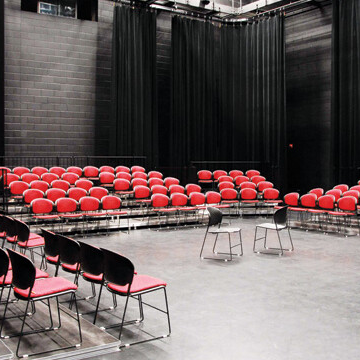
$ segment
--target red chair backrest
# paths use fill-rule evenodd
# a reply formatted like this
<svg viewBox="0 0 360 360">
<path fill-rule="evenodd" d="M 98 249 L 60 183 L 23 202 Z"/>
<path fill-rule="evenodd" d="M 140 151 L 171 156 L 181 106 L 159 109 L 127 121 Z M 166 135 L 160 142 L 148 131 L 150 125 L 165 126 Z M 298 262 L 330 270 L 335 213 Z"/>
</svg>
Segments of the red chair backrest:
<svg viewBox="0 0 360 360">
<path fill-rule="evenodd" d="M 54 204 L 51 200 L 47 199 L 34 199 L 31 203 L 31 209 L 32 213 L 37 214 L 45 214 L 53 212 Z"/>
<path fill-rule="evenodd" d="M 135 178 L 139 178 L 147 180 L 148 177 L 146 173 L 144 172 L 136 171 L 138 172 L 133 172 L 132 174 L 132 178 L 135 179 Z"/>
<path fill-rule="evenodd" d="M 200 172 L 199 170 L 197 174 L 198 176 L 198 180 L 212 180 L 212 176 L 213 176 L 211 171 L 207 170 L 200 170 Z"/>
<path fill-rule="evenodd" d="M 83 174 L 83 172 L 82 168 L 75 166 L 72 166 L 68 167 L 66 171 L 68 172 L 66 173 L 72 173 L 77 174 L 80 178 Z"/>
<path fill-rule="evenodd" d="M 57 174 L 60 179 L 62 175 L 63 174 L 67 171 L 62 167 L 52 167 L 49 169 L 49 173 Z"/>
<path fill-rule="evenodd" d="M 30 204 L 32 200 L 36 199 L 40 199 L 44 197 L 44 192 L 40 191 L 42 190 L 34 189 L 28 189 L 24 191 L 23 196 L 23 200 L 25 204 Z"/>
<path fill-rule="evenodd" d="M 102 209 L 105 210 L 111 210 L 120 209 L 121 207 L 121 200 L 119 197 L 111 195 L 106 195 L 108 196 L 104 196 L 101 200 Z"/>
<path fill-rule="evenodd" d="M 339 189 L 333 189 L 328 191 L 327 190 L 326 195 L 334 195 L 336 203 L 338 201 L 342 194 L 342 191 Z"/>
<path fill-rule="evenodd" d="M 49 184 L 47 182 L 40 180 L 35 180 L 30 183 L 30 188 L 32 189 L 36 189 L 40 190 L 45 193 L 48 188 L 49 188 Z"/>
<path fill-rule="evenodd" d="M 86 166 L 85 168 L 84 166 L 83 173 L 85 177 L 86 177 L 95 178 L 93 177 L 97 178 L 99 174 L 99 169 L 97 167 L 93 166 Z"/>
<path fill-rule="evenodd" d="M 260 175 L 260 171 L 251 169 L 252 170 L 247 170 L 246 172 L 246 176 L 250 178 L 250 180 L 253 176 Z"/>
<path fill-rule="evenodd" d="M 349 188 L 350 187 L 346 184 L 341 184 L 334 186 L 333 189 L 338 189 L 342 191 L 343 192 L 347 191 Z"/>
<path fill-rule="evenodd" d="M 52 181 L 60 179 L 58 178 L 60 177 L 56 174 L 52 173 L 43 173 L 45 174 L 41 175 L 41 180 L 42 180 L 48 183 L 49 184 L 51 184 Z"/>
<path fill-rule="evenodd" d="M 180 183 L 179 179 L 172 177 L 168 177 L 164 179 L 164 185 L 169 189 L 171 185 L 179 185 Z"/>
<path fill-rule="evenodd" d="M 168 196 L 163 194 L 153 194 L 151 197 L 151 203 L 152 207 L 156 208 L 159 207 L 165 207 L 169 205 L 169 202 L 170 200 Z"/>
<path fill-rule="evenodd" d="M 240 200 L 256 200 L 257 198 L 257 192 L 255 189 L 251 188 L 245 188 L 241 190 L 240 189 L 239 196 Z"/>
<path fill-rule="evenodd" d="M 222 190 L 221 189 L 220 195 L 221 193 L 221 199 L 224 200 L 237 200 L 238 196 L 238 192 L 234 189 L 226 188 Z"/>
<path fill-rule="evenodd" d="M 253 189 L 255 190 L 256 188 L 256 184 L 252 182 L 248 181 L 244 182 L 243 181 L 240 185 L 240 189 L 242 189 L 240 190 L 248 188 Z"/>
<path fill-rule="evenodd" d="M 205 194 L 198 192 L 193 192 L 189 195 L 189 199 L 190 205 L 194 206 L 199 205 L 204 205 L 206 201 L 206 199 Z"/>
<path fill-rule="evenodd" d="M 40 178 L 41 176 L 41 175 L 48 172 L 48 169 L 44 167 L 38 166 L 31 168 L 31 173 L 38 175 Z"/>
<path fill-rule="evenodd" d="M 299 193 L 295 192 L 291 192 L 293 193 L 289 193 L 284 196 L 284 202 L 286 205 L 293 206 L 299 206 Z"/>
<path fill-rule="evenodd" d="M 129 191 L 131 187 L 130 181 L 126 179 L 118 178 L 120 179 L 115 179 L 113 185 L 115 191 Z"/>
<path fill-rule="evenodd" d="M 68 173 L 64 173 L 61 178 L 62 178 L 62 180 L 66 181 L 71 185 L 75 185 L 76 181 L 79 180 L 79 175 L 75 173 L 71 172 L 66 172 Z"/>
<path fill-rule="evenodd" d="M 150 190 L 147 186 L 139 185 L 138 185 L 133 188 L 134 192 L 134 198 L 137 199 L 146 199 L 150 197 Z"/>
<path fill-rule="evenodd" d="M 156 178 L 151 178 L 148 180 L 148 184 L 151 189 L 154 185 L 163 185 L 164 183 L 162 179 Z"/>
<path fill-rule="evenodd" d="M 352 190 L 356 190 L 360 192 L 360 185 L 356 185 L 354 186 L 353 186 L 349 189 Z"/>
<path fill-rule="evenodd" d="M 337 203 L 338 209 L 344 211 L 352 211 L 356 214 L 358 199 L 352 196 L 346 196 L 341 198 L 337 201 Z"/>
<path fill-rule="evenodd" d="M 185 192 L 187 196 L 190 196 L 191 193 L 196 192 L 201 192 L 201 186 L 196 184 L 190 183 L 185 186 Z"/>
<path fill-rule="evenodd" d="M 71 198 L 60 198 L 55 201 L 56 210 L 59 213 L 73 212 L 77 211 L 78 207 L 78 203 L 75 199 Z"/>
<path fill-rule="evenodd" d="M 107 172 L 100 172 L 100 176 L 99 176 L 101 185 L 102 184 L 112 184 L 115 179 L 115 175 L 113 173 Z"/>
<path fill-rule="evenodd" d="M 217 180 L 222 176 L 226 176 L 227 174 L 227 172 L 223 170 L 215 170 L 213 173 L 213 178 L 215 181 L 219 181 Z"/>
<path fill-rule="evenodd" d="M 231 170 L 229 173 L 230 176 L 234 179 L 238 176 L 240 176 L 244 175 L 242 171 L 238 170 Z"/>
<path fill-rule="evenodd" d="M 66 191 L 70 188 L 70 184 L 67 181 L 63 180 L 55 180 L 51 182 L 51 188 L 55 188 L 62 189 L 65 191 Z"/>
<path fill-rule="evenodd" d="M 102 187 L 92 187 L 89 191 L 89 193 L 90 197 L 94 197 L 100 200 L 105 196 L 108 195 L 108 190 Z"/>
<path fill-rule="evenodd" d="M 268 181 L 262 181 L 257 184 L 257 189 L 259 192 L 263 192 L 265 189 L 269 189 L 273 188 L 273 183 L 272 183 Z"/>
<path fill-rule="evenodd" d="M 33 181 L 38 180 L 41 178 L 37 175 L 32 173 L 26 173 L 22 175 L 20 179 L 21 179 L 21 181 L 27 182 L 29 184 Z"/>
<path fill-rule="evenodd" d="M 13 173 L 19 176 L 19 177 L 24 174 L 26 173 L 30 173 L 30 169 L 26 167 L 16 167 L 13 169 Z"/>
<path fill-rule="evenodd" d="M 310 189 L 309 193 L 312 193 L 316 195 L 318 199 L 319 198 L 324 194 L 324 189 L 320 188 L 315 188 L 311 190 Z"/>
<path fill-rule="evenodd" d="M 316 203 L 317 197 L 315 194 L 305 194 L 300 197 L 300 205 L 304 207 L 312 208 L 316 207 Z"/>
<path fill-rule="evenodd" d="M 104 172 L 108 172 L 113 174 L 115 173 L 115 169 L 111 166 L 107 166 L 107 165 L 105 166 L 101 166 L 99 169 L 100 173 Z"/>
<path fill-rule="evenodd" d="M 166 195 L 168 194 L 168 190 L 165 186 L 161 185 L 153 185 L 155 186 L 151 187 L 151 193 L 154 194 L 160 194 L 158 193 Z"/>
<path fill-rule="evenodd" d="M 149 185 L 148 184 L 147 180 L 140 178 L 134 178 L 136 179 L 132 179 L 131 184 L 132 188 L 134 188 L 139 185 L 145 186 Z"/>
<path fill-rule="evenodd" d="M 318 204 L 319 208 L 329 210 L 334 210 L 335 206 L 335 197 L 332 195 L 323 195 L 318 198 Z"/>
<path fill-rule="evenodd" d="M 234 189 L 234 185 L 235 186 L 233 182 L 223 181 L 225 182 L 219 182 L 218 187 L 218 188 L 221 193 L 221 190 L 226 189 Z"/>
<path fill-rule="evenodd" d="M 75 186 L 81 188 L 86 189 L 84 190 L 89 191 L 93 186 L 93 182 L 91 180 L 85 179 L 80 179 L 75 182 Z"/>
<path fill-rule="evenodd" d="M 98 198 L 90 196 L 88 196 L 80 199 L 79 202 L 80 210 L 83 211 L 95 211 L 99 209 L 100 205 L 100 201 Z"/>
<path fill-rule="evenodd" d="M 73 199 L 77 201 L 78 201 L 83 197 L 87 196 L 88 195 L 86 190 L 82 188 L 74 187 L 75 188 L 70 188 L 67 193 L 67 195 L 68 197 Z"/>
<path fill-rule="evenodd" d="M 356 190 L 350 190 L 346 191 L 342 193 L 342 197 L 347 196 L 352 196 L 356 198 L 357 199 L 359 199 L 360 195 L 360 191 Z"/>
<path fill-rule="evenodd" d="M 57 199 L 66 197 L 66 191 L 62 189 L 58 188 L 49 188 L 45 193 L 46 198 L 50 200 L 55 203 Z"/>
<path fill-rule="evenodd" d="M 263 191 L 263 199 L 266 200 L 275 200 L 279 199 L 279 194 L 280 194 L 279 190 L 275 189 L 271 187 L 272 188 L 265 188 Z"/>
<path fill-rule="evenodd" d="M 17 174 L 7 173 L 4 177 L 5 179 L 4 184 L 5 186 L 9 186 L 12 182 L 17 181 L 18 181 L 20 180 L 20 176 L 16 175 Z"/>
<path fill-rule="evenodd" d="M 264 176 L 258 175 L 254 175 L 256 176 L 251 177 L 251 182 L 255 183 L 257 186 L 260 182 L 265 181 L 266 181 L 266 178 Z"/>
<path fill-rule="evenodd" d="M 161 172 L 155 171 L 151 171 L 148 173 L 148 177 L 149 179 L 154 178 L 163 179 L 163 174 Z"/>
<path fill-rule="evenodd" d="M 117 173 L 116 174 L 116 178 L 123 179 L 125 179 L 129 181 L 130 182 L 132 178 L 130 174 L 131 173 L 123 172 L 119 172 Z"/>
<path fill-rule="evenodd" d="M 10 189 L 10 193 L 13 195 L 23 195 L 24 191 L 28 189 L 29 189 L 29 184 L 25 182 L 21 181 L 14 181 L 9 184 Z"/>
<path fill-rule="evenodd" d="M 242 183 L 247 182 L 249 182 L 249 178 L 246 176 L 241 175 L 237 176 L 235 179 L 234 178 L 235 184 L 238 188 Z"/>
<path fill-rule="evenodd" d="M 170 195 L 176 193 L 186 194 L 185 193 L 185 188 L 183 186 L 179 185 L 170 185 L 169 190 Z"/>
<path fill-rule="evenodd" d="M 117 173 L 119 172 L 123 172 L 130 173 L 130 169 L 129 167 L 120 165 L 121 166 L 117 166 L 115 169 L 116 174 Z"/>
<path fill-rule="evenodd" d="M 186 206 L 188 203 L 188 198 L 185 194 L 181 193 L 172 193 L 170 197 L 170 201 L 172 206 Z"/>
<path fill-rule="evenodd" d="M 233 178 L 231 176 L 227 175 L 223 175 L 219 177 L 218 180 L 219 183 L 224 182 L 233 182 Z"/>
<path fill-rule="evenodd" d="M 145 172 L 145 168 L 141 166 L 135 165 L 131 167 L 131 173 L 138 172 Z"/>
<path fill-rule="evenodd" d="M 219 204 L 221 201 L 221 197 L 220 193 L 212 191 L 208 191 L 205 196 L 205 199 L 207 204 Z"/>
</svg>

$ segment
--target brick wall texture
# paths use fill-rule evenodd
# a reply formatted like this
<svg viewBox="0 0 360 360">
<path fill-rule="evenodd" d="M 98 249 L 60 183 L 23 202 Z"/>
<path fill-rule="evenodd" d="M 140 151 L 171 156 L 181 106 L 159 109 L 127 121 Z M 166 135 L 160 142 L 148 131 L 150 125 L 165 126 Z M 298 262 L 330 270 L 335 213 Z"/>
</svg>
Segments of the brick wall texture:
<svg viewBox="0 0 360 360">
<path fill-rule="evenodd" d="M 5 156 L 26 155 L 36 156 L 47 155 L 107 155 L 108 123 L 110 104 L 111 58 L 112 20 L 113 3 L 106 0 L 99 0 L 98 22 L 63 18 L 21 11 L 21 0 L 5 0 Z"/>
</svg>

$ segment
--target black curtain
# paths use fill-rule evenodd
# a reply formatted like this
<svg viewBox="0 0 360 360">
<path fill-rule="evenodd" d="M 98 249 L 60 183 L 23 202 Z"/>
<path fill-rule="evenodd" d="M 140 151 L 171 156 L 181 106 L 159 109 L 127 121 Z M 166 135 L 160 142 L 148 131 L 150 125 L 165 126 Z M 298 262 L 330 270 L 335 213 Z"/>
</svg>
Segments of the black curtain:
<svg viewBox="0 0 360 360">
<path fill-rule="evenodd" d="M 334 170 L 334 183 L 338 183 L 342 182 L 350 184 L 354 184 L 359 178 L 360 174 L 358 169 L 360 166 L 360 128 L 359 124 L 360 120 L 360 0 L 333 0 L 332 59 L 332 155 Z"/>
<path fill-rule="evenodd" d="M 147 155 L 147 165 L 153 167 L 157 165 L 158 159 L 158 134 L 157 111 L 156 70 L 156 13 L 145 10 L 119 6 L 114 6 L 112 58 L 112 104 L 110 126 L 110 155 Z"/>
<path fill-rule="evenodd" d="M 268 176 L 281 185 L 284 179 L 286 127 L 285 116 L 285 82 L 283 17 L 279 15 L 254 23 L 241 26 L 218 26 L 210 23 L 173 17 L 172 26 L 173 93 L 172 98 L 172 145 L 171 158 L 176 159 L 178 166 L 186 166 L 190 160 L 259 161 L 263 169 L 267 168 Z"/>
</svg>

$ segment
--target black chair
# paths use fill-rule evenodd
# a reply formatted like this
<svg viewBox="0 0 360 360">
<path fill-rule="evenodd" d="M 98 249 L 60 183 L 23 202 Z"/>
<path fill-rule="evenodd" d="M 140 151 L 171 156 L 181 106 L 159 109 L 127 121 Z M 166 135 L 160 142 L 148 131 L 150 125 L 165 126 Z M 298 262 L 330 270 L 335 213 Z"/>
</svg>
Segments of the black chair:
<svg viewBox="0 0 360 360">
<path fill-rule="evenodd" d="M 47 265 L 48 263 L 54 265 L 55 265 L 55 274 L 54 276 L 56 277 L 58 273 L 60 262 L 60 248 L 59 241 L 57 236 L 54 232 L 43 229 L 41 229 L 45 244 L 44 245 L 44 250 L 43 254 L 40 268 L 45 268 L 46 271 L 47 269 Z"/>
<path fill-rule="evenodd" d="M 207 209 L 209 213 L 209 219 L 208 224 L 200 253 L 200 258 L 203 259 L 219 260 L 226 261 L 232 261 L 233 256 L 243 256 L 243 250 L 241 233 L 241 229 L 237 227 L 221 227 L 222 217 L 222 213 L 219 209 L 212 207 L 208 207 Z M 230 258 L 205 257 L 202 256 L 205 244 L 208 234 L 212 234 L 216 235 L 213 247 L 213 254 L 228 255 Z M 219 234 L 228 234 L 229 252 L 219 252 L 215 251 Z M 231 240 L 231 234 L 235 233 L 239 233 L 239 243 L 232 245 Z M 240 246 L 242 252 L 238 254 L 233 253 L 232 249 L 239 246 Z M 217 225 L 216 229 L 212 227 Z"/>
<path fill-rule="evenodd" d="M 0 239 L 2 240 L 2 244 L 1 248 L 3 248 L 5 243 L 6 237 L 6 220 L 4 215 L 0 214 Z"/>
<path fill-rule="evenodd" d="M 99 284 L 100 286 L 98 298 L 95 311 L 91 311 L 86 313 L 82 313 L 82 315 L 87 314 L 95 313 L 93 323 L 94 324 L 96 323 L 97 315 L 98 311 L 113 310 L 117 306 L 115 294 L 113 297 L 114 306 L 104 309 L 99 310 L 100 299 L 102 293 L 102 289 L 105 283 L 104 274 L 104 257 L 103 253 L 101 249 L 92 245 L 79 241 L 80 247 L 80 252 L 81 274 L 84 280 L 90 282 L 92 286 L 92 293 L 95 294 L 94 284 Z"/>
<path fill-rule="evenodd" d="M 102 249 L 104 256 L 104 272 L 105 280 L 107 283 L 107 289 L 113 294 L 126 297 L 124 309 L 121 323 L 108 326 L 107 329 L 121 326 L 120 327 L 119 338 L 120 341 L 124 325 L 127 325 L 139 323 L 144 317 L 143 310 L 143 305 L 146 305 L 167 315 L 168 329 L 168 333 L 160 336 L 153 336 L 147 339 L 134 342 L 127 344 L 121 344 L 120 348 L 164 338 L 170 336 L 171 330 L 168 304 L 166 290 L 166 284 L 164 281 L 145 275 L 134 275 L 134 266 L 130 260 L 121 255 L 105 249 Z M 142 296 L 158 290 L 163 290 L 164 292 L 166 311 L 153 305 L 143 302 Z M 132 320 L 124 322 L 129 300 L 131 298 L 137 299 L 139 306 L 141 319 Z"/>
<path fill-rule="evenodd" d="M 12 273 L 10 269 L 10 263 L 9 258 L 7 254 L 4 249 L 0 248 L 0 285 L 1 289 L 0 296 L 0 304 L 3 304 L 7 302 L 2 300 L 3 293 L 5 288 L 9 289 L 11 288 L 12 278 Z"/>
<path fill-rule="evenodd" d="M 13 278 L 12 283 L 14 290 L 15 297 L 21 301 L 26 301 L 25 311 L 24 311 L 21 328 L 19 333 L 6 336 L 11 337 L 19 336 L 16 352 L 17 357 L 26 357 L 36 355 L 44 354 L 49 352 L 62 350 L 80 346 L 82 342 L 81 325 L 75 295 L 74 298 L 76 313 L 76 320 L 78 324 L 79 340 L 75 344 L 54 349 L 41 351 L 34 353 L 20 355 L 20 347 L 21 341 L 24 335 L 50 331 L 59 329 L 61 327 L 60 310 L 58 297 L 67 294 L 73 294 L 77 291 L 77 286 L 67 279 L 59 277 L 47 278 L 36 281 L 36 271 L 35 267 L 31 261 L 23 255 L 8 249 L 13 271 Z M 28 313 L 29 304 L 34 304 L 37 300 L 48 306 L 50 323 L 48 326 L 37 329 L 33 329 L 28 331 L 24 331 L 25 326 Z M 58 324 L 54 326 L 50 304 L 50 299 L 56 297 L 57 312 L 58 314 Z M 5 305 L 4 318 L 6 314 L 7 305 Z"/>
<path fill-rule="evenodd" d="M 6 241 L 10 243 L 11 244 L 13 249 L 16 247 L 17 237 L 17 230 L 16 223 L 14 219 L 8 216 L 4 216 L 3 221 L 4 230 L 6 233 Z M 4 243 L 3 246 L 1 247 L 4 247 Z"/>
<path fill-rule="evenodd" d="M 293 251 L 294 247 L 289 229 L 287 225 L 287 214 L 288 206 L 285 206 L 277 210 L 276 210 L 273 216 L 273 223 L 263 223 L 256 226 L 254 238 L 253 251 L 254 253 L 258 253 L 283 256 L 284 251 Z M 267 247 L 267 236 L 268 230 L 276 231 L 279 243 L 279 247 Z M 285 230 L 283 229 L 287 229 L 289 236 L 290 243 L 291 247 L 287 249 L 283 247 L 280 236 L 280 231 Z M 264 240 L 263 247 L 264 248 L 260 250 L 256 249 L 256 242 Z M 265 235 L 261 237 L 257 237 L 258 228 L 265 229 Z"/>
</svg>

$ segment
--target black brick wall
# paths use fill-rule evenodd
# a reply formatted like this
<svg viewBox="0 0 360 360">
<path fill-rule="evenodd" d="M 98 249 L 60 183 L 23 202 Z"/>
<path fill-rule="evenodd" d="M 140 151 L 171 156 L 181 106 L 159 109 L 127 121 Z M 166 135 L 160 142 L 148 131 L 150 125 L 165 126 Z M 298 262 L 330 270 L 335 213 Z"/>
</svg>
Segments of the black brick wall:
<svg viewBox="0 0 360 360">
<path fill-rule="evenodd" d="M 42 15 L 20 10 L 21 0 L 5 0 L 5 155 L 105 155 L 107 151 L 108 122 L 110 101 L 112 14 L 113 8 L 111 1 L 99 0 L 99 22 L 93 22 Z"/>
</svg>

